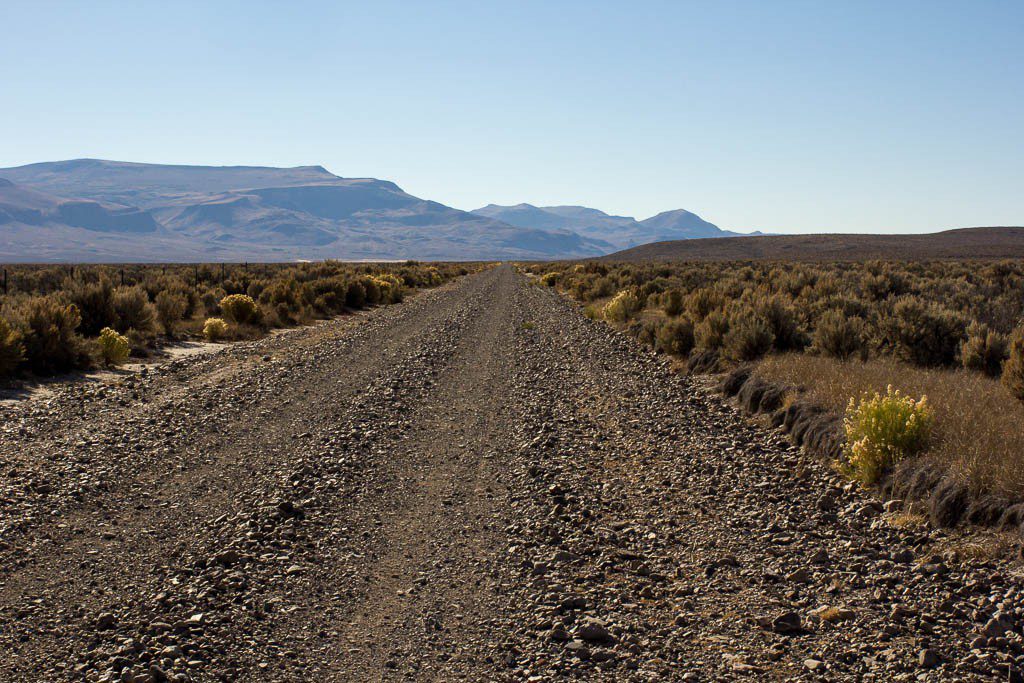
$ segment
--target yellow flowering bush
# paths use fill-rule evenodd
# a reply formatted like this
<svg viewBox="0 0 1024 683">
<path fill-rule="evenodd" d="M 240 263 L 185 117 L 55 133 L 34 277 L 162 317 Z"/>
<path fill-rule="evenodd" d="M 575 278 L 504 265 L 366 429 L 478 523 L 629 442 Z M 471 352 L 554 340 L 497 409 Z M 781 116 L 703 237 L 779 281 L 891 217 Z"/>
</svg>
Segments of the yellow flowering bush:
<svg viewBox="0 0 1024 683">
<path fill-rule="evenodd" d="M 225 297 L 220 301 L 220 308 L 225 317 L 234 322 L 241 324 L 254 324 L 258 323 L 261 317 L 261 311 L 255 300 L 251 296 L 240 294 L 233 294 Z"/>
<path fill-rule="evenodd" d="M 604 306 L 603 313 L 606 320 L 617 322 L 624 322 L 630 318 L 641 309 L 641 305 L 638 297 L 628 290 L 622 290 L 615 297 Z"/>
<path fill-rule="evenodd" d="M 101 331 L 99 337 L 99 344 L 100 354 L 103 360 L 106 365 L 119 365 L 127 361 L 130 349 L 129 342 L 126 336 L 120 334 L 110 327 L 104 327 Z"/>
<path fill-rule="evenodd" d="M 885 395 L 876 392 L 873 396 L 864 395 L 859 402 L 851 397 L 844 422 L 847 443 L 846 450 L 846 461 L 839 466 L 843 473 L 865 485 L 875 484 L 884 472 L 902 459 L 920 454 L 928 444 L 933 424 L 933 415 L 925 395 L 919 401 L 902 394 L 889 385 Z"/>
<path fill-rule="evenodd" d="M 223 319 L 214 317 L 206 320 L 203 327 L 203 336 L 209 341 L 216 341 L 223 338 L 227 332 L 227 324 Z"/>
<path fill-rule="evenodd" d="M 554 287 L 560 274 L 558 271 L 552 271 L 554 272 L 545 273 L 540 279 L 541 284 L 548 287 Z"/>
</svg>

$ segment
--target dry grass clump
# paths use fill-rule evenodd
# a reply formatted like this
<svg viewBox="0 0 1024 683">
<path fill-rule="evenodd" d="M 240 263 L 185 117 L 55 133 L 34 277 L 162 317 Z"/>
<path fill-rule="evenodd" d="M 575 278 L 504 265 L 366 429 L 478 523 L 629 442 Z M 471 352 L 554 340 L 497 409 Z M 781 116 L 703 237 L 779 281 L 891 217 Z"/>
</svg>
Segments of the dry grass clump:
<svg viewBox="0 0 1024 683">
<path fill-rule="evenodd" d="M 757 367 L 756 374 L 770 381 L 804 387 L 806 398 L 838 414 L 844 411 L 851 396 L 873 395 L 891 385 L 912 396 L 927 396 L 933 419 L 932 438 L 924 456 L 942 464 L 959 476 L 977 493 L 986 492 L 1016 496 L 1024 492 L 1024 404 L 1014 400 L 1000 382 L 981 373 L 962 369 L 932 369 L 916 367 L 887 358 L 845 362 L 831 358 L 801 354 L 785 354 L 767 357 Z"/>
<path fill-rule="evenodd" d="M 207 318 L 228 318 L 233 323 L 219 332 L 219 338 L 255 338 L 271 328 L 300 324 L 373 305 L 399 303 L 408 289 L 436 286 L 484 266 L 447 264 L 426 265 L 411 261 L 400 264 L 346 264 L 340 263 L 231 265 L 7 266 L 8 291 L 0 296 L 0 379 L 23 372 L 47 375 L 89 367 L 96 362 L 109 362 L 101 335 L 105 328 L 128 341 L 130 353 L 145 354 L 161 341 L 157 335 L 194 337 L 203 336 Z"/>
</svg>

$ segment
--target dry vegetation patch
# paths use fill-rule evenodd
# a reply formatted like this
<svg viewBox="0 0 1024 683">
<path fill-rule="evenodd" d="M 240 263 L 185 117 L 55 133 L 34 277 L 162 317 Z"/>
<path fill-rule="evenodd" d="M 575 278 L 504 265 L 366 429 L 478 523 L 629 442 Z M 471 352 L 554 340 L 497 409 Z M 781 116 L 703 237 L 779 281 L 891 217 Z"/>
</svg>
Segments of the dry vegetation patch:
<svg viewBox="0 0 1024 683">
<path fill-rule="evenodd" d="M 167 339 L 195 338 L 239 340 L 259 337 L 272 329 L 293 326 L 363 308 L 400 302 L 407 290 L 436 286 L 484 266 L 473 264 L 425 264 L 410 261 L 405 263 L 351 264 L 336 262 L 289 264 L 269 264 L 4 266 L 0 295 L 0 382 L 20 374 L 52 375 L 91 367 L 99 362 L 109 366 L 124 363 L 128 354 L 145 355 Z"/>
<path fill-rule="evenodd" d="M 756 374 L 772 382 L 805 387 L 804 397 L 838 414 L 845 412 L 850 397 L 885 392 L 888 385 L 897 386 L 909 396 L 926 396 L 934 416 L 934 435 L 925 457 L 933 459 L 960 476 L 978 493 L 992 492 L 1014 497 L 1024 492 L 1024 404 L 1014 400 L 1002 383 L 981 373 L 960 369 L 917 368 L 891 359 L 879 358 L 864 362 L 854 361 L 842 362 L 834 359 L 801 354 L 785 354 L 766 358 L 757 367 Z"/>
<path fill-rule="evenodd" d="M 584 304 L 587 316 L 602 319 L 697 372 L 716 372 L 741 367 L 725 391 L 758 412 L 775 412 L 776 423 L 789 429 L 797 442 L 845 462 L 848 474 L 867 483 L 932 466 L 929 484 L 911 487 L 921 493 L 945 486 L 943 510 L 974 504 L 958 491 L 965 486 L 971 496 L 1024 500 L 1024 281 L 1024 261 L 964 261 L 853 261 L 826 263 L 772 262 L 768 261 L 631 263 L 600 262 L 536 264 L 526 267 L 547 286 L 554 287 Z M 841 422 L 863 408 L 867 416 L 859 426 Z M 879 421 L 902 416 L 902 422 L 882 429 Z M 802 387 L 800 395 L 781 396 L 786 387 Z M 933 514 L 932 519 L 959 520 L 959 514 Z M 753 379 L 741 370 L 743 364 L 757 365 Z M 1000 518 L 992 510 L 968 518 Z M 890 386 L 902 393 L 902 398 L 885 397 Z M 849 403 L 869 396 L 863 407 Z M 882 394 L 876 406 L 869 397 Z M 857 445 L 846 438 L 854 431 Z"/>
</svg>

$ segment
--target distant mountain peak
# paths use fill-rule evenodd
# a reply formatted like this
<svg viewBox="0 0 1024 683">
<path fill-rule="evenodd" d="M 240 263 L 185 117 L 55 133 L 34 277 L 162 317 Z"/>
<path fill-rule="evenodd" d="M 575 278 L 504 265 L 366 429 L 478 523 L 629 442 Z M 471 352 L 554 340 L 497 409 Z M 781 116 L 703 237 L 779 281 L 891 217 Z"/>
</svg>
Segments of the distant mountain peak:
<svg viewBox="0 0 1024 683">
<path fill-rule="evenodd" d="M 597 209 L 576 205 L 564 205 L 539 207 L 526 203 L 507 206 L 491 204 L 473 212 L 521 227 L 571 230 L 587 237 L 609 243 L 621 249 L 650 242 L 671 239 L 686 239 L 727 236 L 735 233 L 722 230 L 686 209 L 668 210 L 641 222 L 631 217 L 610 215 Z"/>
<path fill-rule="evenodd" d="M 393 182 L 372 178 L 340 178 L 319 165 L 293 167 L 164 165 L 91 159 L 77 159 L 0 169 L 0 224 L 0 260 L 201 260 L 215 253 L 218 259 L 275 260 L 322 258 L 525 259 L 594 256 L 614 249 L 611 244 L 567 230 L 517 226 L 407 194 Z"/>
</svg>

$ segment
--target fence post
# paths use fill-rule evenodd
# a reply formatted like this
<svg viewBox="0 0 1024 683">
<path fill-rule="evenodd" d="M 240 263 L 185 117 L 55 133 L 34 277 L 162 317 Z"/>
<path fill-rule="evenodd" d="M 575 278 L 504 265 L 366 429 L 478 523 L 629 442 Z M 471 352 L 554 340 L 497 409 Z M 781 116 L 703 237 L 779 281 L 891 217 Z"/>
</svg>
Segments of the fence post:
<svg viewBox="0 0 1024 683">
<path fill-rule="evenodd" d="M 4 294 L 7 295 L 8 293 L 8 272 L 7 268 L 3 268 L 3 286 Z"/>
</svg>

